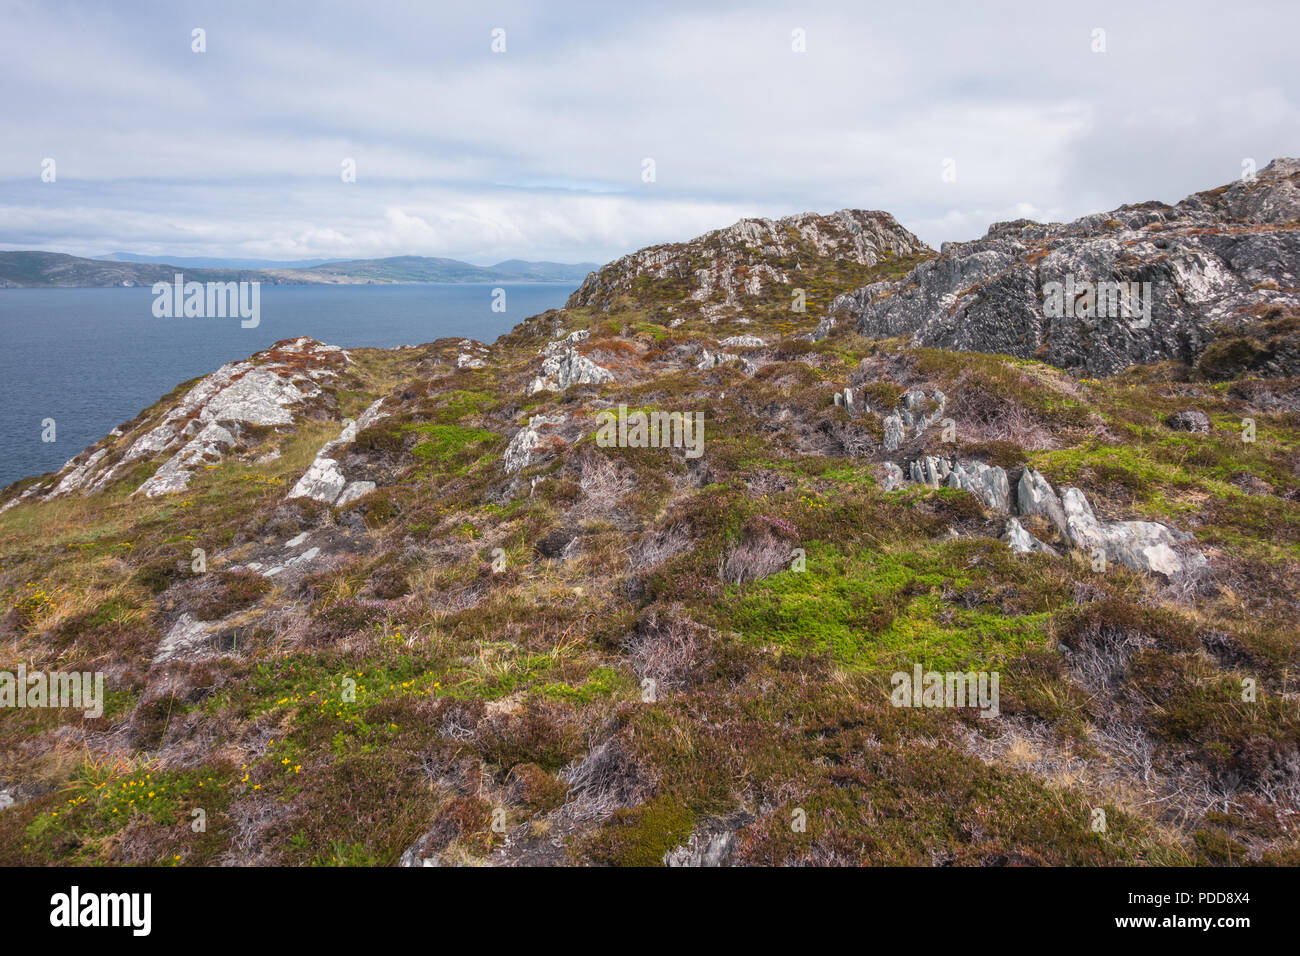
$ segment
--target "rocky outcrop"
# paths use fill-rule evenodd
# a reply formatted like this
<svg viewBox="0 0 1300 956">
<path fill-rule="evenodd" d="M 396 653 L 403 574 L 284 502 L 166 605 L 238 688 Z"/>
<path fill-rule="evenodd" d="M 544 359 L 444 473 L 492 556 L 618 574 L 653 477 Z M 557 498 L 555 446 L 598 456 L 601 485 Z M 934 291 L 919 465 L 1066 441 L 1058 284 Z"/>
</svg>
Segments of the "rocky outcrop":
<svg viewBox="0 0 1300 956">
<path fill-rule="evenodd" d="M 1008 476 L 1004 468 L 977 461 L 952 460 L 926 455 L 909 463 L 906 473 L 911 482 L 935 488 L 958 488 L 968 491 L 990 511 L 1010 516 L 1001 539 L 1018 552 L 1059 553 L 1027 531 L 1015 516 L 1042 518 L 1053 526 L 1069 546 L 1147 573 L 1159 574 L 1171 580 L 1185 580 L 1197 576 L 1208 562 L 1191 544 L 1192 536 L 1154 521 L 1102 521 L 1096 517 L 1085 494 L 1079 488 L 1067 488 L 1060 497 L 1042 475 L 1030 468 L 1023 469 L 1013 497 Z M 901 484 L 902 469 L 896 475 L 886 462 L 882 486 L 887 492 Z"/>
<path fill-rule="evenodd" d="M 808 340 L 815 343 L 826 339 L 831 333 L 837 325 L 837 321 L 834 317 L 828 316 L 820 320 L 813 330 L 808 336 Z"/>
<path fill-rule="evenodd" d="M 287 499 L 306 497 L 324 503 L 340 507 L 376 489 L 374 481 L 348 481 L 335 454 L 354 442 L 358 433 L 385 416 L 380 410 L 382 399 L 369 406 L 355 421 L 347 419 L 339 436 L 322 446 L 309 468 L 288 493 Z"/>
<path fill-rule="evenodd" d="M 1011 549 L 1019 553 L 1040 553 L 1059 556 L 1057 551 L 1028 532 L 1016 518 L 1012 517 L 1007 520 L 1003 536 L 1000 540 L 1008 544 Z"/>
<path fill-rule="evenodd" d="M 1011 507 L 1009 480 L 1004 469 L 977 461 L 953 461 L 933 456 L 926 456 L 910 463 L 909 474 L 913 482 L 936 488 L 941 487 L 957 488 L 968 491 L 983 503 L 989 509 L 1000 512 L 1008 512 Z"/>
<path fill-rule="evenodd" d="M 776 263 L 829 259 L 865 266 L 875 265 L 887 255 L 906 256 L 929 252 L 928 247 L 883 211 L 844 210 L 825 216 L 807 213 L 776 220 L 744 219 L 730 227 L 710 232 L 691 241 L 650 247 L 623 257 L 590 274 L 568 301 L 568 307 L 589 306 L 606 311 L 644 280 L 662 284 L 675 300 L 739 309 L 745 296 L 759 296 L 778 287 L 799 287 L 799 275 Z"/>
<path fill-rule="evenodd" d="M 1017 486 L 1017 502 L 1020 515 L 1040 517 L 1046 520 L 1063 536 L 1069 536 L 1064 510 L 1060 499 L 1047 480 L 1035 470 L 1027 467 L 1022 473 Z"/>
<path fill-rule="evenodd" d="M 894 413 L 885 417 L 883 421 L 884 433 L 883 445 L 887 452 L 897 451 L 902 445 L 905 438 L 905 431 L 903 421 L 899 414 Z"/>
<path fill-rule="evenodd" d="M 1076 488 L 1067 488 L 1062 495 L 1068 538 L 1074 547 L 1099 554 L 1108 561 L 1115 561 L 1145 572 L 1162 574 L 1171 579 L 1182 578 L 1195 573 L 1205 566 L 1207 560 L 1197 551 L 1178 548 L 1190 540 L 1190 535 L 1177 535 L 1165 525 L 1146 521 L 1127 521 L 1105 522 L 1096 518 L 1084 493 Z"/>
<path fill-rule="evenodd" d="M 197 470 L 220 462 L 229 454 L 243 451 L 258 439 L 258 429 L 292 427 L 300 417 L 314 413 L 326 413 L 333 402 L 332 387 L 350 359 L 344 350 L 303 337 L 284 341 L 243 361 L 228 363 L 193 386 L 174 405 L 125 433 L 115 429 L 106 439 L 67 462 L 50 483 L 30 487 L 22 497 L 28 499 L 92 493 L 107 487 L 129 464 L 166 455 L 166 460 L 135 492 L 150 497 L 184 490 Z"/>
<path fill-rule="evenodd" d="M 527 425 L 519 430 L 512 438 L 503 455 L 503 466 L 506 473 L 510 474 L 525 468 L 531 463 L 532 455 L 541 443 L 541 429 L 562 424 L 564 420 L 563 416 L 543 416 L 531 416 Z"/>
<path fill-rule="evenodd" d="M 745 374 L 752 376 L 757 370 L 757 366 L 749 360 L 735 353 L 721 352 L 711 352 L 706 349 L 701 349 L 699 360 L 695 368 L 700 371 L 707 371 L 730 362 L 739 362 Z"/>
<path fill-rule="evenodd" d="M 943 254 L 918 266 L 900 282 L 877 282 L 835 299 L 830 310 L 853 317 L 861 334 L 876 337 L 908 336 L 913 344 L 946 349 L 1002 353 L 1039 360 L 1093 376 L 1114 374 L 1130 365 L 1170 359 L 1193 363 L 1226 327 L 1246 321 L 1248 309 L 1300 304 L 1300 159 L 1276 159 L 1253 179 L 1192 196 L 1172 207 L 1155 201 L 1082 218 L 1070 224 L 1040 224 L 1025 220 L 994 224 L 982 240 L 946 244 Z"/>
<path fill-rule="evenodd" d="M 573 385 L 590 384 L 601 384 L 614 381 L 614 376 L 610 371 L 598 365 L 577 351 L 577 344 L 588 338 L 590 333 L 585 330 L 577 330 L 560 341 L 548 343 L 542 353 L 545 357 L 538 375 L 532 381 L 528 389 L 528 394 L 549 390 L 562 391 Z"/>
</svg>

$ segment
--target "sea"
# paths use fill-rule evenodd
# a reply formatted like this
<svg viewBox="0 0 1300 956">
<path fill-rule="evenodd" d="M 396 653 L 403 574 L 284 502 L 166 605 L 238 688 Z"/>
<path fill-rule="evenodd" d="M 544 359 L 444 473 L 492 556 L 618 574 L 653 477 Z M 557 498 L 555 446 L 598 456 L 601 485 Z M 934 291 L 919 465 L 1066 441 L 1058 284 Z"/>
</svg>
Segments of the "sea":
<svg viewBox="0 0 1300 956">
<path fill-rule="evenodd" d="M 150 288 L 0 289 L 0 488 L 22 478 L 57 470 L 69 459 L 185 381 L 210 372 L 227 362 L 244 358 L 283 339 L 305 335 L 344 348 L 413 346 L 454 335 L 490 342 L 527 317 L 563 305 L 578 283 L 539 282 L 535 283 L 457 283 L 397 285 L 261 286 L 259 324 L 245 329 L 238 318 L 156 318 Z"/>
</svg>

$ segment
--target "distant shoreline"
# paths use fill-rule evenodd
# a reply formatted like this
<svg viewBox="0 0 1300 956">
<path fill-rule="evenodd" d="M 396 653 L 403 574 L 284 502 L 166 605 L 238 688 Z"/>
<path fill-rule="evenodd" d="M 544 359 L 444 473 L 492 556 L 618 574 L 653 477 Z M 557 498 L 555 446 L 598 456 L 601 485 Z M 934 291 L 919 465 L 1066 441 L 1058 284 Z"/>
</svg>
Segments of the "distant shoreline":
<svg viewBox="0 0 1300 956">
<path fill-rule="evenodd" d="M 340 288 L 416 286 L 436 286 L 453 285 L 457 286 L 526 285 L 573 285 L 574 279 L 508 279 L 481 280 L 371 281 L 343 282 L 269 282 L 265 284 L 270 288 Z M 48 284 L 27 286 L 13 285 L 0 285 L 0 292 L 13 291 L 42 291 L 80 289 L 128 290 L 150 290 L 153 284 L 111 285 L 98 284 L 80 285 L 63 285 Z"/>
</svg>

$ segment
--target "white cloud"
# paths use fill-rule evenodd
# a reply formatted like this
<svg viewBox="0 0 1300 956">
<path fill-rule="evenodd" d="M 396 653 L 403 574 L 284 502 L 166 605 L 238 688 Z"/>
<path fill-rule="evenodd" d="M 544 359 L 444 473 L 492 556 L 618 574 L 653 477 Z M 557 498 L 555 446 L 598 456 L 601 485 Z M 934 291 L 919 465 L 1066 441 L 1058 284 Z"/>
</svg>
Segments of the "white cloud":
<svg viewBox="0 0 1300 956">
<path fill-rule="evenodd" d="M 490 261 L 511 257 L 604 260 L 648 243 L 682 239 L 746 216 L 865 207 L 889 210 L 930 244 L 982 234 L 992 217 L 1023 207 L 1066 218 L 1129 201 L 1178 197 L 1232 179 L 1244 158 L 1297 153 L 1298 86 L 1291 43 L 1300 14 L 1292 4 L 1246 4 L 1225 12 L 1213 2 L 1092 3 L 1086 15 L 1031 2 L 870 9 L 850 0 L 807 8 L 782 4 L 504 4 L 490 8 L 399 3 L 341 4 L 140 4 L 56 3 L 13 2 L 0 43 L 0 78 L 7 106 L 0 118 L 0 244 L 93 254 L 122 249 L 191 254 L 297 258 L 424 254 Z M 197 24 L 208 30 L 208 53 L 190 53 L 188 31 Z M 508 53 L 490 53 L 490 29 L 507 28 Z M 57 158 L 59 182 L 39 182 L 40 160 Z M 1107 53 L 1090 53 L 1091 28 L 1107 27 Z M 357 183 L 339 181 L 344 157 L 357 160 Z M 807 30 L 807 53 L 790 51 L 792 28 Z M 656 160 L 657 182 L 640 182 L 641 160 Z M 957 181 L 940 181 L 940 162 L 956 159 Z"/>
</svg>

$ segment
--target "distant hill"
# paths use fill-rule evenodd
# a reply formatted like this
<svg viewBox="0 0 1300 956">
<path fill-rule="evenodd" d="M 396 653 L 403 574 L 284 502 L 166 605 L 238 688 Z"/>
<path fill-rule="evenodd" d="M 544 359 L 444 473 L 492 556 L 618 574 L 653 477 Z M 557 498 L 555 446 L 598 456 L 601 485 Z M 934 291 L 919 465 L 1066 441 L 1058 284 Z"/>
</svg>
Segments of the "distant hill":
<svg viewBox="0 0 1300 956">
<path fill-rule="evenodd" d="M 65 287 L 119 287 L 150 286 L 159 281 L 171 281 L 179 270 L 191 281 L 258 281 L 269 285 L 382 284 L 454 282 L 582 281 L 597 265 L 589 263 L 569 264 L 515 260 L 484 267 L 452 259 L 408 256 L 369 260 L 335 261 L 304 265 L 257 260 L 182 258 L 161 263 L 142 261 L 143 257 L 128 253 L 114 253 L 111 257 L 92 259 L 41 251 L 0 251 L 0 288 Z M 265 263 L 254 268 L 247 263 Z"/>
<path fill-rule="evenodd" d="M 338 260 L 320 258 L 291 261 L 249 258 L 179 257 L 163 257 L 123 252 L 114 252 L 101 256 L 92 257 L 97 260 L 121 262 L 177 265 L 192 268 L 243 269 L 256 269 L 309 268 L 337 261 Z"/>
<path fill-rule="evenodd" d="M 36 251 L 0 251 L 0 288 L 49 287 L 119 287 L 150 286 L 159 281 L 170 282 L 182 267 L 168 264 L 126 263 L 81 258 L 64 254 Z M 260 281 L 278 284 L 285 284 L 261 271 L 232 269 L 197 269 L 183 268 L 186 278 L 195 281 Z"/>
</svg>

